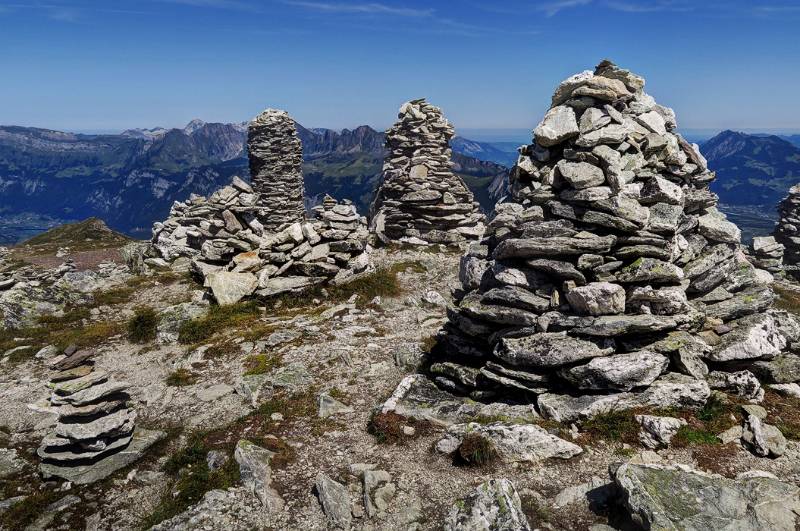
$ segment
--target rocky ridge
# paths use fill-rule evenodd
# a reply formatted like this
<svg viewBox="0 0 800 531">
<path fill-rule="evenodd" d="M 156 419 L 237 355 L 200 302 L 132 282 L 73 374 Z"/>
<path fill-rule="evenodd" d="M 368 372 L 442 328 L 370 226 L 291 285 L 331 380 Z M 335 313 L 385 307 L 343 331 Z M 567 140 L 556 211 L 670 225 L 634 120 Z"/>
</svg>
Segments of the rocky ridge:
<svg viewBox="0 0 800 531">
<path fill-rule="evenodd" d="M 715 208 L 717 199 L 707 186 L 714 179 L 696 145 L 689 144 L 676 131 L 676 115 L 644 92 L 644 79 L 605 60 L 594 72 L 586 71 L 561 82 L 553 95 L 552 106 L 534 132 L 534 142 L 522 151 L 511 177 L 509 202 L 498 205 L 485 238 L 463 257 L 460 274 L 463 290 L 440 337 L 441 352 L 429 372 L 440 387 L 478 399 L 495 400 L 514 396 L 536 402 L 540 415 L 560 421 L 572 421 L 614 409 L 650 406 L 698 407 L 704 405 L 712 387 L 731 389 L 744 381 L 719 375 L 744 370 L 749 382 L 751 365 L 785 355 L 800 332 L 797 323 L 787 314 L 769 310 L 775 297 L 768 285 L 773 276 L 751 265 L 739 247 L 740 230 Z"/>
<path fill-rule="evenodd" d="M 415 244 L 437 243 L 451 245 L 480 238 L 484 231 L 484 217 L 465 184 L 452 170 L 451 149 L 448 143 L 455 133 L 453 127 L 443 116 L 441 110 L 422 99 L 408 101 L 400 109 L 397 122 L 386 132 L 386 147 L 389 152 L 384 163 L 382 180 L 371 207 L 371 228 L 382 242 L 398 241 Z"/>
<path fill-rule="evenodd" d="M 300 145 L 287 114 L 268 110 L 251 123 L 250 144 L 254 178 L 253 187 L 236 176 L 230 184 L 206 198 L 192 195 L 186 203 L 175 202 L 168 220 L 154 225 L 152 242 L 159 256 L 169 262 L 182 259 L 212 292 L 220 304 L 231 304 L 254 293 L 264 296 L 299 290 L 328 281 L 342 282 L 369 267 L 366 220 L 359 216 L 350 202 L 339 203 L 328 195 L 313 211 L 311 220 L 306 219 L 302 205 L 302 175 L 299 170 Z M 277 139 L 268 139 L 270 127 L 275 127 Z"/>
</svg>

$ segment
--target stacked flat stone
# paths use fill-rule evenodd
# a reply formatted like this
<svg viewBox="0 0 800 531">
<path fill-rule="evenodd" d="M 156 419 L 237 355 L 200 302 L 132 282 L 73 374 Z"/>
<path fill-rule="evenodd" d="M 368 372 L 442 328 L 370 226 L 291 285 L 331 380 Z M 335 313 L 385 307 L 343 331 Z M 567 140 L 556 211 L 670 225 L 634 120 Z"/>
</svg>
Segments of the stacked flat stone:
<svg viewBox="0 0 800 531">
<path fill-rule="evenodd" d="M 708 188 L 714 177 L 700 151 L 676 133 L 676 115 L 644 92 L 644 79 L 605 60 L 593 71 L 586 71 L 562 82 L 553 95 L 552 106 L 534 132 L 534 143 L 522 149 L 510 180 L 511 202 L 498 205 L 485 237 L 462 258 L 460 274 L 463 289 L 440 336 L 440 355 L 429 371 L 440 387 L 479 399 L 506 399 L 512 396 L 536 403 L 539 413 L 559 421 L 571 421 L 613 409 L 649 406 L 699 407 L 716 387 L 757 401 L 764 392 L 751 370 L 755 364 L 774 364 L 786 359 L 788 344 L 797 340 L 800 327 L 787 313 L 768 310 L 775 296 L 768 286 L 772 275 L 751 265 L 740 248 L 740 230 L 716 209 L 717 197 Z M 789 379 L 800 379 L 797 369 Z"/>
<path fill-rule="evenodd" d="M 755 267 L 768 271 L 773 274 L 780 274 L 783 270 L 783 265 L 785 246 L 777 242 L 775 236 L 760 236 L 754 237 L 748 250 L 748 258 Z"/>
<path fill-rule="evenodd" d="M 367 219 L 359 216 L 352 202 L 345 200 L 341 203 L 328 196 L 313 210 L 311 219 L 307 219 L 303 208 L 302 149 L 293 120 L 283 111 L 267 110 L 250 123 L 248 143 L 252 185 L 235 176 L 231 184 L 215 192 L 209 198 L 193 195 L 185 202 L 175 202 L 166 221 L 154 224 L 152 242 L 158 254 L 169 262 L 183 257 L 191 259 L 191 270 L 201 278 L 220 304 L 231 304 L 253 294 L 266 296 L 298 291 L 324 282 L 342 283 L 369 267 Z"/>
<path fill-rule="evenodd" d="M 398 114 L 399 119 L 386 133 L 386 145 L 388 152 L 384 165 L 381 184 L 371 207 L 372 227 L 379 239 L 386 243 L 393 241 L 415 244 L 439 244 L 454 245 L 481 237 L 485 229 L 485 218 L 473 196 L 460 177 L 453 173 L 449 142 L 455 130 L 443 116 L 441 110 L 421 99 L 404 103 Z"/>
<path fill-rule="evenodd" d="M 93 350 L 79 350 L 73 346 L 51 361 L 50 365 L 56 372 L 51 378 L 48 386 L 52 391 L 49 401 L 50 409 L 59 415 L 53 432 L 43 439 L 37 452 L 41 459 L 40 472 L 46 477 L 58 477 L 77 483 L 90 483 L 107 476 L 138 458 L 145 449 L 163 435 L 135 429 L 136 412 L 129 406 L 128 383 L 112 381 L 106 372 L 94 369 Z"/>
<path fill-rule="evenodd" d="M 267 109 L 250 122 L 248 129 L 248 151 L 251 180 L 255 192 L 258 196 L 258 219 L 265 228 L 272 231 L 278 231 L 304 217 L 304 187 L 302 171 L 302 148 L 294 120 L 283 110 Z"/>
<path fill-rule="evenodd" d="M 796 277 L 800 277 L 800 184 L 792 187 L 789 191 L 787 197 L 783 199 L 778 208 L 779 217 L 779 221 L 774 232 L 774 236 L 777 242 L 785 246 L 785 250 L 783 261 L 786 271 L 790 274 Z"/>
<path fill-rule="evenodd" d="M 257 214 L 259 208 L 253 188 L 238 177 L 234 177 L 232 184 L 217 191 L 208 198 L 192 195 L 188 201 L 174 203 L 168 220 L 153 225 L 153 244 L 159 255 L 169 262 L 181 257 L 190 257 L 192 271 L 204 280 L 220 303 L 228 304 L 255 293 L 264 296 L 299 290 L 328 281 L 342 281 L 370 265 L 366 254 L 368 235 L 366 219 L 358 215 L 351 201 L 338 202 L 327 195 L 322 204 L 312 210 L 312 219 L 299 218 L 279 231 L 272 231 L 262 225 Z"/>
</svg>

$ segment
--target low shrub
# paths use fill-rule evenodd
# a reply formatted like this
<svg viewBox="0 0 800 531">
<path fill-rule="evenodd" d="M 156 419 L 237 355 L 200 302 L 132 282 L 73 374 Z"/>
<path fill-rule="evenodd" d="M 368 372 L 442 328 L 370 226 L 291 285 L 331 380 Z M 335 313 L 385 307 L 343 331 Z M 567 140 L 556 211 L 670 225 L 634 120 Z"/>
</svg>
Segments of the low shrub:
<svg viewBox="0 0 800 531">
<path fill-rule="evenodd" d="M 135 315 L 129 320 L 127 328 L 129 342 L 140 344 L 147 343 L 156 339 L 159 318 L 155 311 L 151 308 L 139 308 L 135 310 Z"/>
</svg>

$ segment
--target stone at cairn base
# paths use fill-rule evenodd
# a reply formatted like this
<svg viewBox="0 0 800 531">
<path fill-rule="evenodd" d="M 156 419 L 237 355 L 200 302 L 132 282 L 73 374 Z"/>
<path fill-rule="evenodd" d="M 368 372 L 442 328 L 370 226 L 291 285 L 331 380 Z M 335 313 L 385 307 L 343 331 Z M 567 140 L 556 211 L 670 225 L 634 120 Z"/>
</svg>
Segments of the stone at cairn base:
<svg viewBox="0 0 800 531">
<path fill-rule="evenodd" d="M 428 376 L 442 389 L 480 401 L 535 403 L 540 415 L 567 423 L 617 409 L 644 407 L 701 407 L 714 386 L 756 401 L 763 395 L 758 381 L 747 369 L 784 353 L 800 336 L 800 325 L 790 314 L 769 309 L 775 297 L 770 288 L 771 274 L 754 267 L 740 249 L 740 230 L 716 209 L 717 197 L 707 187 L 714 178 L 698 148 L 677 135 L 675 114 L 643 92 L 644 79 L 605 61 L 593 72 L 587 71 L 567 79 L 554 92 L 552 106 L 534 132 L 534 142 L 523 149 L 510 178 L 510 201 L 499 205 L 483 239 L 462 258 L 460 277 L 463 287 L 440 338 Z M 761 251 L 777 253 L 777 246 L 764 245 Z"/>
<path fill-rule="evenodd" d="M 385 161 L 381 183 L 371 206 L 371 228 L 382 243 L 396 242 L 419 245 L 435 244 L 457 245 L 466 241 L 479 239 L 483 234 L 485 218 L 473 196 L 460 177 L 453 173 L 449 142 L 454 134 L 453 128 L 443 116 L 440 109 L 421 99 L 408 102 L 401 107 L 396 124 L 386 132 L 386 146 L 389 152 Z"/>
<path fill-rule="evenodd" d="M 166 437 L 165 432 L 135 428 L 130 443 L 123 449 L 95 462 L 87 464 L 60 465 L 54 463 L 42 462 L 38 468 L 45 479 L 58 477 L 79 485 L 92 483 L 102 480 L 119 470 L 137 461 L 152 445 Z"/>
</svg>

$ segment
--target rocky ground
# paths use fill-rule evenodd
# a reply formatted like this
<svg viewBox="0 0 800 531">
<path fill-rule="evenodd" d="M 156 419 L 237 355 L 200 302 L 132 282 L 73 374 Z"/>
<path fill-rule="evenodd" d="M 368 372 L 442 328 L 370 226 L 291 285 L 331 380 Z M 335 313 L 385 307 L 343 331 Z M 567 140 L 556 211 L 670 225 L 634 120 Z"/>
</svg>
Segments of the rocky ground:
<svg viewBox="0 0 800 531">
<path fill-rule="evenodd" d="M 69 258 L 83 267 L 105 273 L 88 276 L 81 301 L 57 307 L 55 314 L 18 331 L 0 331 L 0 522 L 3 529 L 201 529 L 322 529 L 350 526 L 355 529 L 471 529 L 475 521 L 451 515 L 483 504 L 478 486 L 490 480 L 510 479 L 519 496 L 519 509 L 533 529 L 636 529 L 628 511 L 620 509 L 609 470 L 623 488 L 645 480 L 637 463 L 680 464 L 732 478 L 756 469 L 774 475 L 793 489 L 800 484 L 800 401 L 768 390 L 762 405 L 788 440 L 784 454 L 775 459 L 757 457 L 736 442 L 725 444 L 714 435 L 737 425 L 743 417 L 737 399 L 720 395 L 701 411 L 670 411 L 688 422 L 668 447 L 652 450 L 643 446 L 633 413 L 612 413 L 578 426 L 565 426 L 533 417 L 526 420 L 578 447 L 557 458 L 519 460 L 498 459 L 491 449 L 453 456 L 441 453 L 446 427 L 379 412 L 402 379 L 418 369 L 446 317 L 445 310 L 457 285 L 459 253 L 398 249 L 374 251 L 378 272 L 349 286 L 308 295 L 242 303 L 220 310 L 203 300 L 201 288 L 184 273 L 163 270 L 142 278 L 125 272 L 120 254 L 106 249 L 103 262 L 81 256 L 84 250 L 18 258 L 12 267 L 50 267 Z M 64 348 L 67 342 L 97 349 L 96 365 L 113 379 L 130 382 L 139 427 L 164 431 L 168 436 L 134 464 L 91 486 L 40 479 L 35 449 L 56 421 L 46 409 L 49 345 Z M 523 528 L 515 512 L 516 496 L 503 481 L 488 484 L 501 508 L 511 506 L 506 529 Z M 797 310 L 799 297 L 789 283 L 781 287 L 783 307 Z M 734 489 L 734 483 L 717 476 L 692 476 L 722 489 Z M 474 417 L 480 427 L 501 420 L 514 427 L 514 418 Z M 796 491 L 776 494 L 774 500 L 796 499 Z"/>
</svg>

